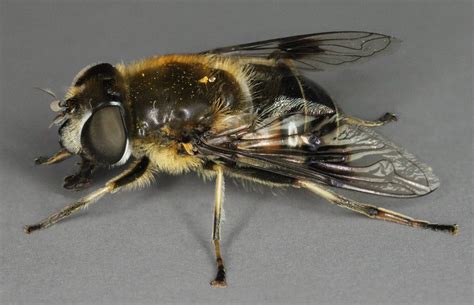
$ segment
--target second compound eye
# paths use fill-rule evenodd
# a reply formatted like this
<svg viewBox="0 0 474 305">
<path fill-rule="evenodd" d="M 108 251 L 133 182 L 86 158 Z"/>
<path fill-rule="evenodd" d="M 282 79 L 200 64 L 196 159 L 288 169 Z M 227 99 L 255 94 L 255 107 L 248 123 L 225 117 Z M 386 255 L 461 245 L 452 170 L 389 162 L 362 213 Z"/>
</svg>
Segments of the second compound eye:
<svg viewBox="0 0 474 305">
<path fill-rule="evenodd" d="M 121 160 L 125 153 L 127 144 L 127 134 L 120 108 L 115 106 L 109 106 L 100 109 L 93 113 L 91 117 L 84 126 L 81 136 L 81 144 L 86 153 L 92 158 L 101 163 L 111 165 L 115 164 Z"/>
</svg>

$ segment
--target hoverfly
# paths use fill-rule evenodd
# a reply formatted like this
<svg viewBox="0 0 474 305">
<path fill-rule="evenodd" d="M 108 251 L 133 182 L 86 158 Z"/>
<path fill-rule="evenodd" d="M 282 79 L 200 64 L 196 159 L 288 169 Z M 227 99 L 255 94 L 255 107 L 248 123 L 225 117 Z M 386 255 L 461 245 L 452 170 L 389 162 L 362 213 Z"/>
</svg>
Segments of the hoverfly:
<svg viewBox="0 0 474 305">
<path fill-rule="evenodd" d="M 52 156 L 37 158 L 36 164 L 54 164 L 77 154 L 82 160 L 79 172 L 65 178 L 64 188 L 78 190 L 89 187 L 95 167 L 120 166 L 128 162 L 130 167 L 102 187 L 36 224 L 24 227 L 27 234 L 48 227 L 79 211 L 109 193 L 143 187 L 151 183 L 156 173 L 178 174 L 194 170 L 205 178 L 216 178 L 212 240 L 215 248 L 217 275 L 210 285 L 217 287 L 226 287 L 226 274 L 220 248 L 220 230 L 225 176 L 274 187 L 291 187 L 307 189 L 334 204 L 369 217 L 415 227 L 457 234 L 457 225 L 435 224 L 347 198 L 334 192 L 329 186 L 379 195 L 404 198 L 421 196 L 430 193 L 439 186 L 439 181 L 430 168 L 374 131 L 373 128 L 397 120 L 390 112 L 375 121 L 364 120 L 343 113 L 324 89 L 300 73 L 300 70 L 322 70 L 359 61 L 386 52 L 399 44 L 397 39 L 386 35 L 366 32 L 346 31 L 302 35 L 219 48 L 194 54 L 176 54 L 152 57 L 126 65 L 102 63 L 86 67 L 75 78 L 64 99 L 52 102 L 52 109 L 59 113 L 53 122 L 59 126 L 61 150 Z"/>
</svg>

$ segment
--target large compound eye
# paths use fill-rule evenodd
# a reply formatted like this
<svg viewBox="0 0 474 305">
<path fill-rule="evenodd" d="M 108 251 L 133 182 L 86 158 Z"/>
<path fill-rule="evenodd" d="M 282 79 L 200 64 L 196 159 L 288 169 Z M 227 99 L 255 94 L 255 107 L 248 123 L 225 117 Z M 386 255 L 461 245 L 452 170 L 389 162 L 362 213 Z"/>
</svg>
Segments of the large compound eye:
<svg viewBox="0 0 474 305">
<path fill-rule="evenodd" d="M 115 106 L 109 106 L 97 110 L 85 124 L 81 136 L 82 146 L 90 156 L 98 162 L 112 165 L 120 161 L 125 153 L 127 144 L 127 136 L 120 108 Z"/>
</svg>

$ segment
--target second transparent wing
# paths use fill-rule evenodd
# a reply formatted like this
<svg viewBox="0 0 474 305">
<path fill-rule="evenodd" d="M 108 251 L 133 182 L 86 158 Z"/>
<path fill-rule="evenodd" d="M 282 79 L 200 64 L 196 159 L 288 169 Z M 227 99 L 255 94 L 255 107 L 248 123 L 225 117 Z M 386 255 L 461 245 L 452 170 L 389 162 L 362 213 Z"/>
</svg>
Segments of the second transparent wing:
<svg viewBox="0 0 474 305">
<path fill-rule="evenodd" d="M 346 64 L 360 62 L 370 57 L 396 49 L 401 42 L 397 39 L 387 35 L 376 33 L 357 31 L 342 31 L 340 32 L 330 32 L 309 34 L 280 38 L 244 44 L 219 48 L 202 52 L 205 54 L 220 54 L 228 56 L 237 56 L 266 58 L 279 60 L 283 59 L 290 60 L 300 69 L 313 70 L 325 70 Z"/>
</svg>

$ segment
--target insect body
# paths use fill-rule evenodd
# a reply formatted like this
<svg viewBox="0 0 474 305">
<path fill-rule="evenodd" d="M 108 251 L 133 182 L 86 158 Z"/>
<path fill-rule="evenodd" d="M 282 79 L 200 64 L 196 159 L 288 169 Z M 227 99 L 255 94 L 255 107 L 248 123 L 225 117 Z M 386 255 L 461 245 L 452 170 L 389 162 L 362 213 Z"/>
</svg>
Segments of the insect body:
<svg viewBox="0 0 474 305">
<path fill-rule="evenodd" d="M 82 160 L 79 172 L 66 178 L 64 186 L 69 189 L 78 190 L 89 186 L 94 169 L 100 166 L 119 166 L 130 162 L 129 168 L 102 187 L 37 224 L 24 227 L 26 233 L 45 228 L 84 208 L 106 194 L 151 184 L 155 174 L 161 172 L 173 174 L 194 171 L 207 178 L 216 177 L 213 235 L 217 267 L 217 275 L 211 286 L 226 287 L 226 275 L 220 248 L 220 228 L 224 182 L 224 175 L 274 187 L 291 187 L 308 189 L 335 204 L 370 217 L 421 228 L 457 233 L 457 226 L 434 224 L 343 197 L 327 187 L 344 188 L 383 196 L 414 197 L 430 193 L 440 184 L 429 167 L 420 162 L 412 155 L 388 141 L 371 129 L 397 119 L 389 112 L 376 121 L 367 121 L 343 114 L 323 89 L 300 73 L 300 69 L 321 70 L 349 63 L 384 52 L 397 44 L 397 40 L 386 35 L 363 32 L 332 32 L 289 37 L 217 49 L 194 54 L 160 56 L 125 65 L 99 64 L 87 67 L 77 75 L 64 100 L 53 102 L 52 109 L 59 113 L 54 122 L 59 125 L 61 150 L 51 157 L 37 158 L 37 164 L 54 164 L 77 154 Z"/>
</svg>

